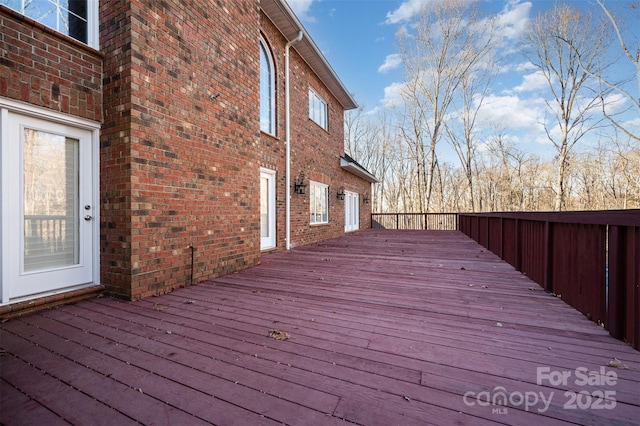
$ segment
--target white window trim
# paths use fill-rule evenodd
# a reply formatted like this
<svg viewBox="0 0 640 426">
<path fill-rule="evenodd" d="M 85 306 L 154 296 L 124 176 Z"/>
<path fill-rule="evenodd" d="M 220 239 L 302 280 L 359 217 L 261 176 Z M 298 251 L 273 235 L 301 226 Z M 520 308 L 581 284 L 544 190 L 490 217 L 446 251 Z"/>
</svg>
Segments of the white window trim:
<svg viewBox="0 0 640 426">
<path fill-rule="evenodd" d="M 325 130 L 328 130 L 328 104 L 323 97 L 319 95 L 317 91 L 313 87 L 309 86 L 309 118 L 319 126 Z M 322 113 L 324 117 L 324 124 L 315 119 L 313 112 L 311 111 L 315 111 L 315 109 L 312 110 L 311 106 L 312 104 L 312 100 L 318 100 L 324 107 Z"/>
<path fill-rule="evenodd" d="M 99 1 L 88 0 L 87 15 L 87 44 L 91 47 L 97 50 L 101 49 L 100 48 L 99 43 Z"/>
<path fill-rule="evenodd" d="M 329 223 L 329 185 L 314 181 L 310 180 L 310 216 L 309 214 L 310 221 L 310 225 L 321 225 Z M 311 218 L 316 216 L 317 212 L 311 210 L 311 196 L 312 192 L 311 187 L 321 188 L 325 191 L 326 221 L 317 221 L 314 219 L 312 220 Z M 314 209 L 315 207 L 315 201 L 314 203 Z"/>
<path fill-rule="evenodd" d="M 266 58 L 271 71 L 270 74 L 270 129 L 267 130 L 262 128 L 262 124 L 260 124 L 260 130 L 275 137 L 276 133 L 276 104 L 275 81 L 275 65 L 271 51 L 267 42 L 261 33 L 260 38 L 261 51 L 263 49 L 266 54 Z"/>
<path fill-rule="evenodd" d="M 75 40 L 85 44 L 92 48 L 99 50 L 99 1 L 95 0 L 86 0 L 87 6 L 87 40 L 85 41 L 78 40 L 63 32 L 61 32 L 56 28 L 50 26 L 43 23 L 46 27 L 59 32 Z M 28 15 L 24 15 L 21 10 L 12 9 L 37 22 L 37 19 Z"/>
</svg>

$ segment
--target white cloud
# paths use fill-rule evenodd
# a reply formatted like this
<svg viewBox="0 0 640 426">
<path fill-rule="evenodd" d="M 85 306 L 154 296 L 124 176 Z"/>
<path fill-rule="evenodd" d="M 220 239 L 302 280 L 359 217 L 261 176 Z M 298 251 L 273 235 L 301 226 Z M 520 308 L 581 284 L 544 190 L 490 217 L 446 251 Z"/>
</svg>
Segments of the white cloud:
<svg viewBox="0 0 640 426">
<path fill-rule="evenodd" d="M 612 115 L 620 113 L 628 109 L 628 99 L 623 95 L 619 93 L 613 93 L 605 97 L 605 102 L 607 114 Z"/>
<path fill-rule="evenodd" d="M 514 69 L 521 72 L 534 70 L 538 67 L 532 63 L 528 61 L 526 62 L 520 63 L 515 65 Z"/>
<path fill-rule="evenodd" d="M 291 8 L 296 15 L 300 20 L 311 21 L 316 21 L 313 17 L 308 14 L 311 7 L 314 1 L 315 0 L 286 0 L 287 3 Z"/>
<path fill-rule="evenodd" d="M 526 134 L 528 142 L 548 143 L 542 122 L 544 120 L 546 109 L 546 104 L 542 98 L 525 99 L 517 96 L 509 95 L 505 96 L 495 95 L 489 95 L 485 99 L 478 118 L 478 124 L 483 127 L 488 129 L 495 125 L 506 127 L 514 134 Z"/>
<path fill-rule="evenodd" d="M 400 22 L 409 20 L 420 13 L 431 1 L 439 1 L 437 0 L 405 0 L 396 10 L 387 13 L 385 23 L 390 24 L 395 24 Z"/>
<path fill-rule="evenodd" d="M 390 85 L 384 88 L 384 97 L 379 102 L 377 106 L 371 110 L 366 113 L 369 115 L 374 114 L 382 109 L 389 108 L 394 108 L 403 105 L 404 101 L 403 97 L 403 93 L 405 89 L 405 83 L 395 82 Z"/>
<path fill-rule="evenodd" d="M 402 61 L 402 56 L 399 54 L 390 54 L 385 58 L 385 62 L 378 68 L 378 72 L 384 73 L 397 68 L 401 65 Z"/>
<path fill-rule="evenodd" d="M 530 14 L 532 6 L 531 2 L 520 3 L 519 0 L 510 0 L 502 11 L 497 16 L 497 24 L 503 39 L 510 40 L 516 40 L 520 38 L 523 33 L 527 30 L 530 19 Z"/>
<path fill-rule="evenodd" d="M 529 74 L 523 76 L 523 80 L 521 84 L 513 88 L 512 91 L 516 93 L 529 92 L 534 92 L 538 90 L 543 88 L 548 87 L 548 83 L 547 79 L 542 71 L 536 71 L 536 72 Z"/>
</svg>

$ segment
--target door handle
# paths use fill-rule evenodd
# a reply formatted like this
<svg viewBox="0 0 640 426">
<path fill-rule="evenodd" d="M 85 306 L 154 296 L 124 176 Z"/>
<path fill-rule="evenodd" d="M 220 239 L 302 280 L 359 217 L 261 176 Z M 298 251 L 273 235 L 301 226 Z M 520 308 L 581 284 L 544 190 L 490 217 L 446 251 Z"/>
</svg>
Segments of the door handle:
<svg viewBox="0 0 640 426">
<path fill-rule="evenodd" d="M 92 220 L 92 216 L 91 215 L 87 215 L 84 217 L 85 221 L 89 221 Z"/>
</svg>

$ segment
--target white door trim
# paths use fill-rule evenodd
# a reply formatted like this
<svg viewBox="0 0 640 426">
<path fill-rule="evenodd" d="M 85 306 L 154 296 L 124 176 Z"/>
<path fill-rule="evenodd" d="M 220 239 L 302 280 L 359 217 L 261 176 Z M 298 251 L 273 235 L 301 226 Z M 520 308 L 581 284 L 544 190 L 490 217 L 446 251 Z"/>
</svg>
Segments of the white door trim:
<svg viewBox="0 0 640 426">
<path fill-rule="evenodd" d="M 266 179 L 267 183 L 267 198 L 268 210 L 267 214 L 268 220 L 268 237 L 261 237 L 260 250 L 266 250 L 275 248 L 277 244 L 276 231 L 276 172 L 272 170 L 260 167 L 260 179 Z M 262 201 L 262 186 L 261 184 L 260 197 Z M 262 215 L 259 223 L 262 225 Z"/>
<path fill-rule="evenodd" d="M 2 271 L 0 275 L 0 304 L 6 304 L 17 300 L 28 299 L 29 296 L 11 299 L 10 281 L 7 271 L 9 263 L 8 255 L 17 249 L 9 238 L 11 225 L 8 220 L 11 215 L 11 209 L 15 208 L 10 201 L 10 194 L 5 190 L 8 183 L 20 177 L 16 175 L 16 166 L 9 163 L 15 160 L 15 155 L 10 155 L 9 140 L 9 126 L 10 114 L 21 115 L 49 122 L 52 124 L 63 125 L 86 131 L 90 133 L 90 141 L 84 141 L 90 151 L 89 158 L 90 164 L 85 165 L 91 170 L 88 184 L 91 192 L 91 214 L 93 218 L 90 223 L 91 243 L 87 253 L 90 257 L 92 274 L 90 282 L 76 287 L 84 287 L 100 284 L 99 252 L 100 213 L 99 204 L 100 200 L 99 193 L 99 135 L 100 123 L 72 116 L 43 108 L 33 106 L 29 104 L 0 97 L 0 161 L 2 168 L 0 175 L 0 185 L 3 189 L 0 198 L 0 210 L 2 215 L 0 219 L 0 267 Z M 38 296 L 69 290 L 71 288 L 63 288 L 42 293 Z"/>
<path fill-rule="evenodd" d="M 360 194 L 348 191 L 345 191 L 345 232 L 350 232 L 355 231 L 359 229 L 359 195 Z"/>
</svg>

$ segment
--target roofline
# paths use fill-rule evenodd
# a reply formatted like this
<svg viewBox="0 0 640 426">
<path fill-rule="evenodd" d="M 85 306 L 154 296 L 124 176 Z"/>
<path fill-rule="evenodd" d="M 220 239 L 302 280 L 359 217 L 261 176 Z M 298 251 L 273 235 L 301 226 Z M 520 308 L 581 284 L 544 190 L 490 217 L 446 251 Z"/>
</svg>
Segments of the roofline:
<svg viewBox="0 0 640 426">
<path fill-rule="evenodd" d="M 345 110 L 356 109 L 358 105 L 337 75 L 327 60 L 290 7 L 285 0 L 260 0 L 260 7 L 265 14 L 273 23 L 289 42 L 298 36 L 299 32 L 303 32 L 303 37 L 301 41 L 296 43 L 292 46 L 338 100 Z"/>
<path fill-rule="evenodd" d="M 378 183 L 379 181 L 375 176 L 368 171 L 361 165 L 352 158 L 345 153 L 340 158 L 340 164 L 343 169 L 371 183 Z"/>
</svg>

